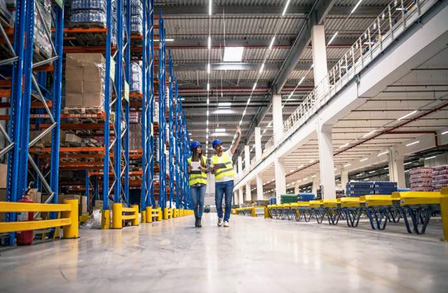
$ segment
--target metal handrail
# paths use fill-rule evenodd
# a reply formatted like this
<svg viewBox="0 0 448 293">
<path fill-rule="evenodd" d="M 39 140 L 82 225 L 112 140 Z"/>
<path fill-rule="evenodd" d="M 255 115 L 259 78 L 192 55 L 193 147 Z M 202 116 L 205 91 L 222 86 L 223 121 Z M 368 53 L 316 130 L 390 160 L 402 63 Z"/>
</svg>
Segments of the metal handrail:
<svg viewBox="0 0 448 293">
<path fill-rule="evenodd" d="M 283 128 L 283 133 L 277 141 L 275 139 L 276 136 L 272 136 L 265 145 L 263 155 L 267 156 L 301 126 L 313 115 L 320 109 L 349 82 L 355 78 L 357 74 L 375 59 L 383 50 L 391 45 L 395 39 L 407 29 L 408 25 L 414 23 L 418 18 L 432 7 L 438 1 L 432 0 L 393 0 L 378 16 L 336 64 L 308 95 L 284 123 Z M 258 162 L 254 162 L 253 166 L 256 166 Z"/>
</svg>

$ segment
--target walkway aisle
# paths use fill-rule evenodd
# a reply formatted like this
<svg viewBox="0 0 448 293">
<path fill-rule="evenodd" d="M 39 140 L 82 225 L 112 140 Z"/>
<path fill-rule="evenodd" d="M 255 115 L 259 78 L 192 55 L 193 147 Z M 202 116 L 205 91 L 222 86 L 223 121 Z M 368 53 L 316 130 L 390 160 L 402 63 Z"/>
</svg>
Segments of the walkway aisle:
<svg viewBox="0 0 448 293">
<path fill-rule="evenodd" d="M 0 292 L 167 292 L 322 292 L 335 289 L 348 291 L 373 292 L 448 292 L 448 246 L 433 239 L 417 239 L 409 236 L 373 233 L 366 231 L 330 227 L 326 225 L 295 223 L 237 216 L 232 216 L 230 228 L 216 228 L 216 214 L 207 214 L 202 230 L 192 227 L 193 217 L 188 217 L 122 230 L 81 230 L 82 238 L 75 241 L 63 240 L 0 252 Z"/>
</svg>

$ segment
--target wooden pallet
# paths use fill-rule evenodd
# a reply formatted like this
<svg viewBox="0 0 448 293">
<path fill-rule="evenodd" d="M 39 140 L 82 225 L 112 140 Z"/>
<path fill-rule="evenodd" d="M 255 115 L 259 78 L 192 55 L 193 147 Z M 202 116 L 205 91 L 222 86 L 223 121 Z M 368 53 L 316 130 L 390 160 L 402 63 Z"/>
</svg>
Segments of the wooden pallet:
<svg viewBox="0 0 448 293">
<path fill-rule="evenodd" d="M 102 107 L 65 107 L 64 110 L 64 114 L 96 114 L 104 112 L 104 108 Z"/>
<path fill-rule="evenodd" d="M 97 22 L 86 22 L 84 23 L 70 23 L 69 26 L 71 28 L 86 28 L 84 29 L 93 28 L 106 28 L 106 24 L 105 23 Z"/>
</svg>

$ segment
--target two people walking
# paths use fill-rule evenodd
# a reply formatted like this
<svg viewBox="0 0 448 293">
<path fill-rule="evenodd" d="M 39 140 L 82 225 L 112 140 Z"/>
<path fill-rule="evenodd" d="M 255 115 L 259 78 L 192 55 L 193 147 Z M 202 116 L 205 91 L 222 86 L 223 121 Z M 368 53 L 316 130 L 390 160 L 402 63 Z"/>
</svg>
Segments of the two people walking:
<svg viewBox="0 0 448 293">
<path fill-rule="evenodd" d="M 234 179 L 235 175 L 232 160 L 233 155 L 236 151 L 241 138 L 241 129 L 237 126 L 236 134 L 236 138 L 232 146 L 225 152 L 222 140 L 216 139 L 212 142 L 212 146 L 215 152 L 211 159 L 211 166 L 207 166 L 207 160 L 202 152 L 202 145 L 197 141 L 192 142 L 191 147 L 192 157 L 188 159 L 188 167 L 190 191 L 193 202 L 193 207 L 196 219 L 195 224 L 196 227 L 202 227 L 201 220 L 204 208 L 204 200 L 207 182 L 207 173 L 210 172 L 215 175 L 215 201 L 218 217 L 218 226 L 229 227 L 229 223 L 231 211 L 232 196 L 234 184 Z M 225 202 L 225 209 L 224 214 L 222 204 L 224 198 Z"/>
</svg>

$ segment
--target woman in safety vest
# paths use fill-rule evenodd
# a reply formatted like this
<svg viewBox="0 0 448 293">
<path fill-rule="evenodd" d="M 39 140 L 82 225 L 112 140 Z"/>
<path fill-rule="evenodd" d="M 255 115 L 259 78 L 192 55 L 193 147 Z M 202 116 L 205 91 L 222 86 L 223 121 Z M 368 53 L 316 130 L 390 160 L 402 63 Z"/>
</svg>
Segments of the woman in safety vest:
<svg viewBox="0 0 448 293">
<path fill-rule="evenodd" d="M 212 158 L 212 168 L 211 172 L 215 175 L 215 200 L 218 217 L 218 226 L 229 227 L 229 223 L 231 210 L 232 196 L 234 184 L 234 170 L 232 161 L 232 157 L 236 150 L 239 144 L 241 136 L 241 131 L 240 127 L 237 127 L 236 134 L 237 136 L 235 142 L 228 151 L 224 151 L 223 147 L 223 143 L 221 140 L 217 139 L 212 142 L 212 146 L 217 153 Z M 225 194 L 225 209 L 224 220 L 223 218 L 222 201 Z"/>
<path fill-rule="evenodd" d="M 202 147 L 201 143 L 197 141 L 192 141 L 190 148 L 192 152 L 192 156 L 188 160 L 188 168 L 189 178 L 190 192 L 193 202 L 195 217 L 196 219 L 195 223 L 195 227 L 202 227 L 201 220 L 204 208 L 204 198 L 206 190 L 207 181 L 207 177 L 206 173 L 207 169 L 206 164 L 206 159 L 202 152 Z"/>
</svg>

